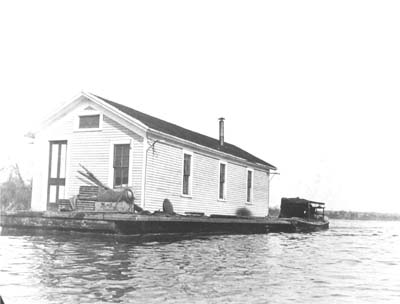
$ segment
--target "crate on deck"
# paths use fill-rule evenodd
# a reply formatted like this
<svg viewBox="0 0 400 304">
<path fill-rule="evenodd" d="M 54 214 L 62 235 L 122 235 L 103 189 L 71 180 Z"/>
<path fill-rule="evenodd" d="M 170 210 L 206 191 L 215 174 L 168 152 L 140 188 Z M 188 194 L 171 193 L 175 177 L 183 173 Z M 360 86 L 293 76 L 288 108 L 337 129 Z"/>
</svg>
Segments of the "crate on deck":
<svg viewBox="0 0 400 304">
<path fill-rule="evenodd" d="M 98 199 L 99 187 L 97 186 L 80 186 L 79 189 L 79 193 L 77 197 L 76 204 L 76 209 L 84 211 L 95 211 L 95 204 Z"/>
</svg>

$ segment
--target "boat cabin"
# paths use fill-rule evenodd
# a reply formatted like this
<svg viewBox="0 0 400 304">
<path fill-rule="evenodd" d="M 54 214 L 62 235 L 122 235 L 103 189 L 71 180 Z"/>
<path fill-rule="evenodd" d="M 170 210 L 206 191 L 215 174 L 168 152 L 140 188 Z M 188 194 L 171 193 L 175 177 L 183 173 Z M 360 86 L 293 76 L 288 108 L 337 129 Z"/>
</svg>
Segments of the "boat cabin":
<svg viewBox="0 0 400 304">
<path fill-rule="evenodd" d="M 315 219 L 323 219 L 324 215 L 325 203 L 311 201 L 304 199 L 298 198 L 282 198 L 281 201 L 280 218 L 287 218 L 296 217 L 310 220 Z"/>
</svg>

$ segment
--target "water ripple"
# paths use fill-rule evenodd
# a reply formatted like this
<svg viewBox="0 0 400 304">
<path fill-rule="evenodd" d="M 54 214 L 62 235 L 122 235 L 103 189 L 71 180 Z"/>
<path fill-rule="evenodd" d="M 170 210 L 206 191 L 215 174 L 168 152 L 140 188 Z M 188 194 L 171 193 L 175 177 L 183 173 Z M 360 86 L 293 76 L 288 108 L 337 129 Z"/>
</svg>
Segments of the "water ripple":
<svg viewBox="0 0 400 304">
<path fill-rule="evenodd" d="M 218 236 L 155 242 L 138 242 L 128 237 L 105 236 L 78 234 L 65 234 L 46 236 L 0 236 L 0 292 L 6 303 L 56 304 L 61 303 L 277 303 L 356 303 L 397 303 L 400 298 L 400 245 L 396 242 L 400 232 L 400 222 L 333 221 L 331 229 L 324 232 L 305 234 L 283 234 Z"/>
</svg>

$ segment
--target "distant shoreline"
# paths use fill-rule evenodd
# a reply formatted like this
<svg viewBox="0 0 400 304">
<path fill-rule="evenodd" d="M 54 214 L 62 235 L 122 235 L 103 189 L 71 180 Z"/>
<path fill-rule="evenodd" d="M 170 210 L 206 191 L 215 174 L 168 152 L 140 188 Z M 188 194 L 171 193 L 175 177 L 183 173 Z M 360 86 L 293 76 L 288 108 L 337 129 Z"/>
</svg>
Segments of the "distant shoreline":
<svg viewBox="0 0 400 304">
<path fill-rule="evenodd" d="M 400 221 L 400 215 L 398 214 L 385 213 L 371 212 L 365 212 L 343 211 L 335 211 L 327 210 L 325 213 L 329 218 L 334 219 L 358 220 L 374 220 L 395 221 Z"/>
<path fill-rule="evenodd" d="M 326 210 L 325 215 L 332 219 L 358 220 L 370 220 L 393 221 L 400 221 L 400 214 L 383 213 L 373 212 L 365 212 L 347 211 L 339 210 L 341 211 Z M 269 216 L 279 216 L 280 209 L 276 207 L 271 207 L 273 208 L 269 208 Z"/>
</svg>

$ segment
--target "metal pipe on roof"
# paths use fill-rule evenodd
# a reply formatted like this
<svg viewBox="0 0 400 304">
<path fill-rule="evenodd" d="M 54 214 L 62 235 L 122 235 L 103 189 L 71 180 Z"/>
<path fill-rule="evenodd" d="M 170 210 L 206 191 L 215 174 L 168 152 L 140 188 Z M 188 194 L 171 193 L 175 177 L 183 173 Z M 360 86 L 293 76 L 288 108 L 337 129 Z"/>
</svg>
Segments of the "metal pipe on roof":
<svg viewBox="0 0 400 304">
<path fill-rule="evenodd" d="M 224 122 L 225 118 L 221 117 L 220 119 L 219 117 L 219 140 L 220 146 L 223 146 L 224 144 Z"/>
</svg>

